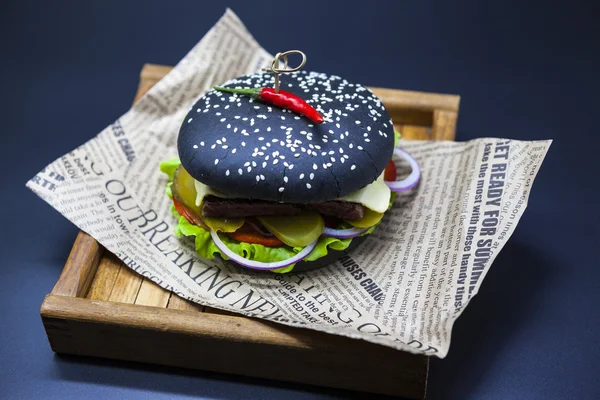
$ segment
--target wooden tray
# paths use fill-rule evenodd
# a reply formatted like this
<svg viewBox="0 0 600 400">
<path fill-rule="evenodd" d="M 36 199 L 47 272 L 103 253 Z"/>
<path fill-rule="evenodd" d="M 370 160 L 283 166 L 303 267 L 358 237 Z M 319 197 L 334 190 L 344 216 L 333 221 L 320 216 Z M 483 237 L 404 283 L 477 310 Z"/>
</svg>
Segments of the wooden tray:
<svg viewBox="0 0 600 400">
<path fill-rule="evenodd" d="M 61 353 L 126 360 L 213 371 L 420 399 L 425 397 L 429 358 L 366 342 L 239 316 L 186 301 L 165 290 L 134 272 L 87 234 L 79 232 L 63 271 L 51 293 L 46 296 L 41 308 L 41 316 L 52 350 Z M 376 88 L 371 88 L 382 100 L 388 109 L 397 129 L 408 139 L 454 140 L 460 98 L 456 96 Z M 142 68 L 136 100 L 168 72 L 170 67 L 148 64 Z"/>
</svg>

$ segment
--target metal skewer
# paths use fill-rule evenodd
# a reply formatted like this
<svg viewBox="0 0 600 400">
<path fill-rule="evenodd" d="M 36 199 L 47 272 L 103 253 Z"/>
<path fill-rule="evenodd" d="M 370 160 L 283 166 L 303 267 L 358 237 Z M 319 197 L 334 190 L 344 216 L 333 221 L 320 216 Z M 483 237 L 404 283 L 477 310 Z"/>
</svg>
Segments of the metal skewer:
<svg viewBox="0 0 600 400">
<path fill-rule="evenodd" d="M 287 73 L 294 72 L 299 70 L 305 65 L 306 61 L 306 55 L 302 51 L 296 50 L 290 50 L 285 52 L 279 53 L 276 54 L 271 64 L 271 68 L 262 68 L 263 71 L 271 72 L 275 74 L 275 81 L 274 88 L 276 92 L 279 92 L 279 73 Z M 302 55 L 302 61 L 297 67 L 293 68 L 288 68 L 288 55 L 296 53 Z M 284 66 L 280 70 L 280 59 L 283 59 Z"/>
</svg>

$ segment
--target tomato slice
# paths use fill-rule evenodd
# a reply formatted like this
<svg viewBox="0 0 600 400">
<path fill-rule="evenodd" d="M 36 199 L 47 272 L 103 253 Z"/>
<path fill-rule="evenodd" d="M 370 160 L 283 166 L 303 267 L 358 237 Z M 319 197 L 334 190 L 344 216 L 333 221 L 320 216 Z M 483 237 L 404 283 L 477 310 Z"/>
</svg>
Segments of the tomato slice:
<svg viewBox="0 0 600 400">
<path fill-rule="evenodd" d="M 384 170 L 384 180 L 387 181 L 396 181 L 397 177 L 397 170 L 395 164 L 391 159 Z"/>
<path fill-rule="evenodd" d="M 178 201 L 173 197 L 173 202 L 176 209 L 178 213 L 184 217 L 187 221 L 204 229 L 209 232 L 209 229 L 199 216 L 198 216 L 191 210 L 186 206 Z"/>
<path fill-rule="evenodd" d="M 283 242 L 274 236 L 270 237 L 264 236 L 257 232 L 252 226 L 247 223 L 246 222 L 243 226 L 234 232 L 225 233 L 230 237 L 241 242 L 260 244 L 269 247 L 273 247 L 283 245 Z"/>
</svg>

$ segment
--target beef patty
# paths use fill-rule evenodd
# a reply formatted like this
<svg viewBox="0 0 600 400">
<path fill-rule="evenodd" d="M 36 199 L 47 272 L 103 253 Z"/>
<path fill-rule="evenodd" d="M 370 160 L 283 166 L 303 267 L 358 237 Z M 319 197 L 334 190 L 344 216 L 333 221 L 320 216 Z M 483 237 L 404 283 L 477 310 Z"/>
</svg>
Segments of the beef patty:
<svg viewBox="0 0 600 400">
<path fill-rule="evenodd" d="M 286 215 L 294 215 L 299 214 L 304 208 L 311 208 L 322 214 L 348 220 L 356 220 L 364 217 L 364 206 L 360 204 L 336 200 L 303 205 L 303 204 L 282 203 L 269 201 L 240 199 L 224 199 L 213 196 L 206 196 L 204 200 L 202 211 L 203 216 L 208 217 L 228 217 L 232 218 L 237 217 L 265 216 Z"/>
</svg>

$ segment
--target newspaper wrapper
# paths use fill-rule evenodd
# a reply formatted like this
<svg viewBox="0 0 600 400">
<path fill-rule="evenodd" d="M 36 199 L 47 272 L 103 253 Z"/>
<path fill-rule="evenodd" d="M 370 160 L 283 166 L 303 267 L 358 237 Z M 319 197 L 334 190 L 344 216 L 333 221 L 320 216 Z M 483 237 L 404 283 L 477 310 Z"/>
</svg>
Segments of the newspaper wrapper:
<svg viewBox="0 0 600 400">
<path fill-rule="evenodd" d="M 174 237 L 173 228 L 176 223 L 170 211 L 171 201 L 165 194 L 167 177 L 159 171 L 159 163 L 177 155 L 176 138 L 182 120 L 197 99 L 213 86 L 240 75 L 255 72 L 270 63 L 272 56 L 259 45 L 234 13 L 228 9 L 221 19 L 172 71 L 153 87 L 125 114 L 85 144 L 53 162 L 29 181 L 27 186 L 81 229 L 92 236 L 133 270 L 182 297 L 205 305 L 282 323 L 365 340 L 411 352 L 445 357 L 449 348 L 452 326 L 479 288 L 494 259 L 510 237 L 526 207 L 532 185 L 551 141 L 526 142 L 506 139 L 484 138 L 461 143 L 441 141 L 402 141 L 401 146 L 415 157 L 422 167 L 422 180 L 417 189 L 399 194 L 393 206 L 374 233 L 351 253 L 330 266 L 306 273 L 282 275 L 245 270 L 219 260 L 203 260 L 195 254 L 193 239 Z M 410 172 L 408 166 L 398 160 L 399 175 Z"/>
</svg>

